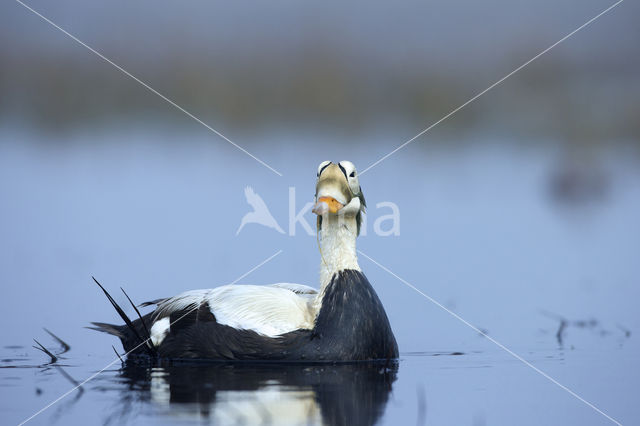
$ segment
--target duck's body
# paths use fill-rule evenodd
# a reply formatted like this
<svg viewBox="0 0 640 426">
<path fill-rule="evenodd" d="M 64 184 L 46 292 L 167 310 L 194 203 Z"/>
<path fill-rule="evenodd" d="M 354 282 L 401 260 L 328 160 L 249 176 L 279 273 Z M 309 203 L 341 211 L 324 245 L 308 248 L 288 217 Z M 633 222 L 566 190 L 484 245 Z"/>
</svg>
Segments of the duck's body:
<svg viewBox="0 0 640 426">
<path fill-rule="evenodd" d="M 320 170 L 316 198 L 340 199 L 341 215 L 327 214 L 325 203 L 319 211 L 318 230 L 322 257 L 320 291 L 304 285 L 282 283 L 269 286 L 229 285 L 207 290 L 195 290 L 167 299 L 150 302 L 157 305 L 154 311 L 133 322 L 123 317 L 128 325 L 118 326 L 94 322 L 97 329 L 116 335 L 120 338 L 127 353 L 149 355 L 162 358 L 181 359 L 305 361 L 354 361 L 398 358 L 398 348 L 385 311 L 376 293 L 357 263 L 355 245 L 362 208 L 359 198 L 352 195 L 347 205 L 345 185 L 339 181 L 344 171 L 345 183 L 350 183 L 343 166 L 332 165 L 322 181 Z M 118 311 L 125 315 L 108 296 Z"/>
<path fill-rule="evenodd" d="M 272 337 L 250 329 L 238 328 L 218 322 L 208 303 L 204 301 L 196 307 L 192 305 L 174 310 L 166 317 L 171 324 L 170 329 L 161 341 L 154 346 L 155 354 L 162 358 L 185 359 L 310 361 L 368 360 L 397 358 L 398 351 L 396 342 L 382 304 L 367 279 L 360 271 L 346 270 L 338 273 L 325 290 L 321 307 L 312 329 L 301 328 Z M 101 328 L 121 338 L 125 351 L 135 354 L 147 354 L 149 350 L 128 326 L 109 326 L 97 324 Z M 133 322 L 138 335 L 145 336 L 143 320 L 153 336 L 153 324 L 164 323 L 163 319 L 155 319 L 155 311 Z"/>
</svg>

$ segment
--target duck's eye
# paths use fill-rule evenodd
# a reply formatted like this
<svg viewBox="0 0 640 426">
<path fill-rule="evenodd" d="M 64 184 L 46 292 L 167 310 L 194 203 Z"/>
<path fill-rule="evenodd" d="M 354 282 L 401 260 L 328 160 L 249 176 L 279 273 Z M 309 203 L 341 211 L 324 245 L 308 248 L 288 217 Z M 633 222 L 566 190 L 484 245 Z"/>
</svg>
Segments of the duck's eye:
<svg viewBox="0 0 640 426">
<path fill-rule="evenodd" d="M 354 176 L 355 178 L 355 171 L 353 171 L 349 176 L 353 178 Z"/>
</svg>

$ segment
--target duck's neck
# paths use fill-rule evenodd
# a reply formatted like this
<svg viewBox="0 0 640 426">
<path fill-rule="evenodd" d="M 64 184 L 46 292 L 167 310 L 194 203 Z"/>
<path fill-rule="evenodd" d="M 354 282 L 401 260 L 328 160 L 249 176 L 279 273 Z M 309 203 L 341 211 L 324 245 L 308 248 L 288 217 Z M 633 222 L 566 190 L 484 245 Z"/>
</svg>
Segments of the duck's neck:
<svg viewBox="0 0 640 426">
<path fill-rule="evenodd" d="M 322 297 L 326 288 L 330 283 L 332 278 L 336 273 L 346 269 L 361 271 L 357 261 L 356 243 L 357 233 L 357 225 L 355 217 L 340 217 L 331 215 L 323 218 L 321 228 L 319 232 L 319 244 L 321 253 L 320 276 L 320 287 L 319 298 Z"/>
</svg>

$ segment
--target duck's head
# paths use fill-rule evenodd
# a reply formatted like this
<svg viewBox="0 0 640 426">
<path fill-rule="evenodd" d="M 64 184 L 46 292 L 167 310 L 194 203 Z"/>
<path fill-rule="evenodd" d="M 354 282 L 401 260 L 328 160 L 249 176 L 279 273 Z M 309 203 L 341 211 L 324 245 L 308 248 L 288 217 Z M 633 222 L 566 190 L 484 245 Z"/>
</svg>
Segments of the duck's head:
<svg viewBox="0 0 640 426">
<path fill-rule="evenodd" d="M 329 161 L 323 161 L 318 167 L 315 199 L 316 203 L 312 211 L 318 215 L 317 226 L 319 232 L 321 228 L 323 216 L 330 219 L 334 217 L 355 218 L 358 235 L 360 228 L 362 214 L 365 210 L 366 204 L 359 182 L 358 175 L 355 166 L 349 161 L 342 161 L 336 164 Z"/>
</svg>

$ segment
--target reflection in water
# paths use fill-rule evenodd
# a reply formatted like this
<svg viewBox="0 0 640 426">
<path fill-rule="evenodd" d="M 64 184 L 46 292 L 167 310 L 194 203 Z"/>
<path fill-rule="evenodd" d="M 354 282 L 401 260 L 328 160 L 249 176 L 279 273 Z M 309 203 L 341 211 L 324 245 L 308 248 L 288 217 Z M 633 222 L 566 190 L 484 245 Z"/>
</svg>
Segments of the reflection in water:
<svg viewBox="0 0 640 426">
<path fill-rule="evenodd" d="M 157 407 L 172 416 L 202 420 L 217 424 L 335 424 L 368 425 L 376 423 L 384 411 L 393 383 L 396 379 L 398 368 L 397 363 L 384 365 L 371 363 L 324 365 L 254 363 L 173 365 L 164 367 L 147 367 L 127 361 L 120 373 L 128 386 L 117 414 L 106 421 L 118 423 L 130 414 L 131 403 L 135 400 L 150 401 Z"/>
</svg>

